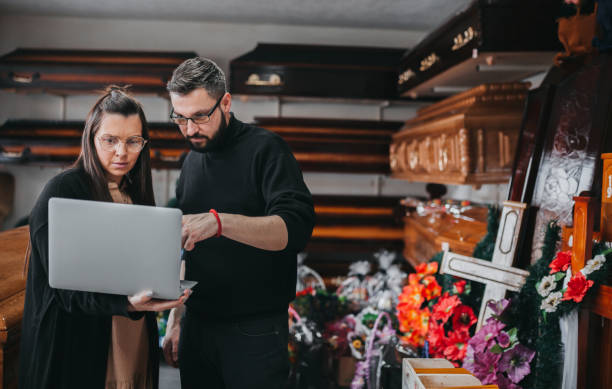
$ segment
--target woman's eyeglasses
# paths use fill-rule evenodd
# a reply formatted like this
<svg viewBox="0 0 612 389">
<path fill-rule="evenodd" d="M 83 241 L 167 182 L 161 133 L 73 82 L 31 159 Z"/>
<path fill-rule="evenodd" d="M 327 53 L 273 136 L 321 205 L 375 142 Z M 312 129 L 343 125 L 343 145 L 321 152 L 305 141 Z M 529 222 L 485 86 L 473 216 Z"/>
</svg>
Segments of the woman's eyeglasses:
<svg viewBox="0 0 612 389">
<path fill-rule="evenodd" d="M 116 150 L 118 146 L 122 143 L 124 143 L 128 152 L 138 152 L 142 150 L 148 141 L 142 137 L 138 136 L 133 136 L 126 139 L 125 142 L 115 136 L 104 135 L 97 137 L 97 138 L 102 148 L 107 151 L 112 151 Z"/>
</svg>

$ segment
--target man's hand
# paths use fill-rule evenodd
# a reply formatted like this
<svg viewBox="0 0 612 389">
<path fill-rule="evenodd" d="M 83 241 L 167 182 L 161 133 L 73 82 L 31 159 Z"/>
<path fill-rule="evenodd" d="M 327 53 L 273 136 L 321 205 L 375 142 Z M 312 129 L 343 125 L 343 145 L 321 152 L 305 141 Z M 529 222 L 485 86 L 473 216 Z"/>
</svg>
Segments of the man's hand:
<svg viewBox="0 0 612 389">
<path fill-rule="evenodd" d="M 180 333 L 180 317 L 182 313 L 180 312 L 181 308 L 177 308 L 172 310 L 169 316 L 166 328 L 166 332 L 162 344 L 163 351 L 166 362 L 171 366 L 177 368 L 179 364 L 178 357 L 178 352 Z"/>
<path fill-rule="evenodd" d="M 218 224 L 215 216 L 211 213 L 200 213 L 202 214 L 184 215 L 182 219 L 182 245 L 186 250 L 191 251 L 197 242 L 204 240 L 216 235 L 218 230 Z"/>
<path fill-rule="evenodd" d="M 179 299 L 175 300 L 170 300 L 152 299 L 152 291 L 145 291 L 132 296 L 128 296 L 129 304 L 127 310 L 130 311 L 150 311 L 159 312 L 174 308 L 183 305 L 191 293 L 191 289 L 187 289 Z"/>
</svg>

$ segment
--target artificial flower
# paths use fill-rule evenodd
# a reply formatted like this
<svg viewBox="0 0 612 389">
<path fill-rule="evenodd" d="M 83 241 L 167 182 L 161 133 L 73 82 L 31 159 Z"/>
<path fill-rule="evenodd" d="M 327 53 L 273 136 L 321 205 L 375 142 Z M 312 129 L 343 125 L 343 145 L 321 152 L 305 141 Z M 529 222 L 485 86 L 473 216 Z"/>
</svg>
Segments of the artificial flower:
<svg viewBox="0 0 612 389">
<path fill-rule="evenodd" d="M 579 272 L 573 276 L 568 283 L 567 288 L 563 296 L 562 301 L 573 300 L 577 303 L 581 302 L 585 295 L 587 291 L 594 283 L 592 280 L 587 280 L 584 274 Z"/>
<path fill-rule="evenodd" d="M 600 254 L 588 261 L 587 262 L 585 266 L 581 271 L 585 276 L 587 276 L 593 272 L 599 270 L 603 265 L 606 261 L 606 257 Z"/>
<path fill-rule="evenodd" d="M 466 284 L 466 280 L 460 280 L 454 283 L 453 284 L 453 290 L 454 294 L 461 294 L 465 292 Z"/>
<path fill-rule="evenodd" d="M 497 337 L 497 342 L 502 348 L 506 348 L 510 346 L 510 337 L 507 332 L 501 330 Z"/>
<path fill-rule="evenodd" d="M 521 387 L 512 382 L 509 378 L 502 373 L 498 372 L 497 375 L 497 382 L 496 382 L 499 388 L 500 389 L 521 389 Z"/>
<path fill-rule="evenodd" d="M 498 369 L 498 363 L 501 357 L 501 354 L 495 354 L 488 351 L 486 352 L 474 353 L 474 361 L 471 372 L 478 378 L 479 378 L 484 385 L 492 384 L 495 382 Z"/>
<path fill-rule="evenodd" d="M 296 292 L 296 297 L 299 297 L 309 295 L 314 295 L 315 293 L 314 289 L 312 287 L 308 287 L 300 291 Z"/>
<path fill-rule="evenodd" d="M 462 304 L 455 308 L 453 316 L 453 329 L 464 332 L 469 333 L 469 329 L 476 323 L 478 319 L 474 314 L 472 308 L 466 305 Z"/>
<path fill-rule="evenodd" d="M 543 277 L 539 283 L 537 285 L 537 290 L 538 292 L 542 297 L 546 297 L 556 288 L 557 284 L 555 280 L 555 275 L 550 275 Z"/>
<path fill-rule="evenodd" d="M 570 250 L 567 251 L 559 252 L 556 257 L 549 265 L 550 269 L 551 267 L 550 274 L 552 274 L 561 271 L 565 271 L 571 263 L 571 259 L 572 255 Z"/>
<path fill-rule="evenodd" d="M 499 363 L 499 370 L 506 373 L 512 382 L 518 383 L 526 376 L 530 373 L 530 363 L 536 352 L 520 344 L 516 344 L 513 348 L 503 353 L 503 354 Z"/>
<path fill-rule="evenodd" d="M 545 311 L 549 313 L 555 312 L 557 309 L 557 307 L 561 301 L 563 296 L 563 292 L 553 292 L 548 295 L 541 303 L 540 309 Z"/>
<path fill-rule="evenodd" d="M 499 321 L 500 320 L 491 319 L 469 340 L 469 344 L 474 348 L 475 352 L 480 354 L 487 350 L 495 343 L 495 339 L 503 328 L 505 327 L 505 324 Z"/>
<path fill-rule="evenodd" d="M 442 357 L 446 342 L 445 339 L 445 334 L 443 326 L 439 324 L 435 321 L 430 321 L 427 333 L 427 340 L 430 346 L 430 352 L 436 357 Z"/>
<path fill-rule="evenodd" d="M 445 324 L 452 315 L 454 310 L 461 302 L 458 296 L 449 296 L 447 291 L 439 300 L 433 308 L 432 319 L 441 321 Z"/>
<path fill-rule="evenodd" d="M 467 349 L 467 343 L 469 339 L 469 333 L 462 331 L 451 331 L 446 341 L 446 346 L 444 349 L 444 355 L 448 360 L 453 361 L 462 361 L 466 355 Z"/>
<path fill-rule="evenodd" d="M 424 296 L 426 300 L 430 300 L 434 298 L 439 297 L 441 294 L 442 289 L 436 280 L 434 276 L 431 275 L 424 277 L 422 282 L 425 287 L 424 292 Z"/>
<path fill-rule="evenodd" d="M 493 315 L 498 316 L 502 315 L 502 313 L 506 310 L 510 303 L 510 299 L 503 299 L 501 300 L 495 301 L 491 301 L 487 303 L 487 307 L 493 312 Z"/>
<path fill-rule="evenodd" d="M 423 291 L 425 286 L 421 284 L 417 284 L 415 285 L 409 285 L 403 288 L 402 293 L 398 297 L 399 303 L 406 303 L 409 307 L 419 308 L 424 301 Z"/>
</svg>

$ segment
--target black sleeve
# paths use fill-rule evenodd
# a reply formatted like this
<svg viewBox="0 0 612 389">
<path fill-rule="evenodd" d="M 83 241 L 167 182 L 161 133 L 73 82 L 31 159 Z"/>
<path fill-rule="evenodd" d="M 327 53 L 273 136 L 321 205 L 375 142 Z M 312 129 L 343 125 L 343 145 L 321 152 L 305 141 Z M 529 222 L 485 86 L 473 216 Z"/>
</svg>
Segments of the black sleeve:
<svg viewBox="0 0 612 389">
<path fill-rule="evenodd" d="M 71 175 L 61 174 L 47 184 L 39 198 L 32 212 L 30 227 L 30 235 L 32 247 L 32 262 L 30 271 L 44 271 L 46 285 L 36 285 L 35 287 L 47 288 L 52 297 L 62 310 L 72 313 L 79 313 L 93 315 L 117 315 L 128 316 L 134 319 L 141 317 L 142 313 L 127 312 L 128 301 L 126 296 L 99 293 L 85 292 L 51 288 L 48 279 L 48 255 L 49 251 L 48 238 L 48 202 L 51 197 L 58 197 L 82 199 L 88 198 L 87 191 L 82 182 Z"/>
<path fill-rule="evenodd" d="M 286 249 L 293 251 L 301 251 L 306 245 L 311 236 L 315 220 L 315 216 L 312 197 L 303 180 L 302 174 L 298 164 L 288 147 L 284 144 L 275 152 L 273 151 L 266 153 L 263 167 L 261 188 L 263 197 L 266 204 L 265 215 L 278 215 L 284 220 L 288 233 L 288 241 Z"/>
</svg>

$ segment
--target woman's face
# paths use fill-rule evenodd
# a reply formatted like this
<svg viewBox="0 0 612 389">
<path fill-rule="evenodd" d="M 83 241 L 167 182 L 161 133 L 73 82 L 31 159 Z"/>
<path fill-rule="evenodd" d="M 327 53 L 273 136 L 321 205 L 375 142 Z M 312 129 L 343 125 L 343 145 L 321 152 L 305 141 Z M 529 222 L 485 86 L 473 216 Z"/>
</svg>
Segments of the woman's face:
<svg viewBox="0 0 612 389">
<path fill-rule="evenodd" d="M 138 159 L 142 146 L 142 125 L 138 114 L 133 114 L 128 116 L 112 113 L 104 113 L 100 126 L 94 138 L 95 147 L 101 164 L 109 181 L 113 181 L 119 184 L 124 175 L 132 169 Z"/>
</svg>

